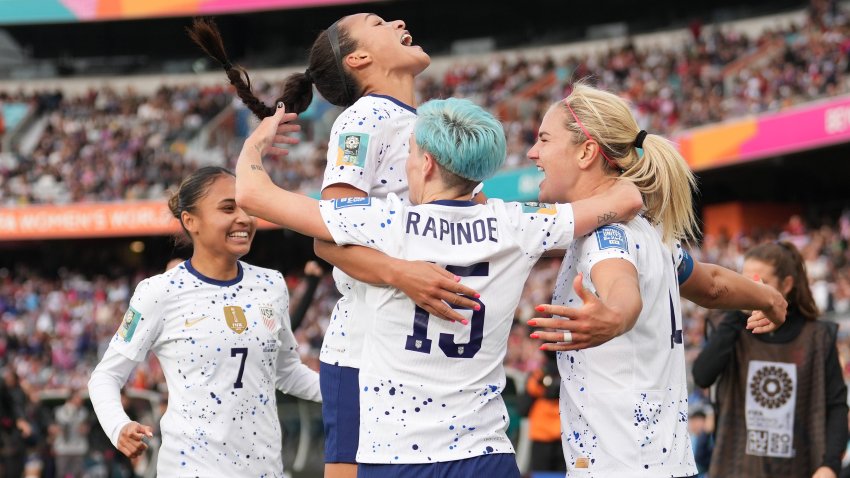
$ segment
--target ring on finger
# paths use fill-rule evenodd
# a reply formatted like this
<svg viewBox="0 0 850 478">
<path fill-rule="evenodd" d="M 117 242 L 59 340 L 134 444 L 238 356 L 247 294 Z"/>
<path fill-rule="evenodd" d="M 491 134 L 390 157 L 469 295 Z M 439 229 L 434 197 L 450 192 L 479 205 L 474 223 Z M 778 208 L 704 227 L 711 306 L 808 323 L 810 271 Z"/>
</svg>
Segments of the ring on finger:
<svg viewBox="0 0 850 478">
<path fill-rule="evenodd" d="M 573 343 L 573 339 L 572 332 L 570 331 L 564 331 L 563 334 L 563 338 L 562 342 L 569 344 Z"/>
</svg>

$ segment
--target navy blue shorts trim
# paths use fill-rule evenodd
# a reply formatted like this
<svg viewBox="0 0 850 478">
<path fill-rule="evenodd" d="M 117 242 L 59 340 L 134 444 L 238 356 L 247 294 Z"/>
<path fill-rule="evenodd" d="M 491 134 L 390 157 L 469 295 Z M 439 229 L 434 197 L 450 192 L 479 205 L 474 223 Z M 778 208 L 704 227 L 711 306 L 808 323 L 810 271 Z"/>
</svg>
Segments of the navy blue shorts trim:
<svg viewBox="0 0 850 478">
<path fill-rule="evenodd" d="M 322 395 L 322 409 L 325 438 L 325 463 L 348 463 L 355 464 L 359 440 L 359 369 L 328 364 L 320 361 L 320 387 Z"/>
<path fill-rule="evenodd" d="M 498 478 L 519 478 L 520 474 L 517 465 L 515 455 L 507 453 L 484 455 L 462 460 L 421 464 L 359 464 L 357 478 L 457 478 L 475 477 Z"/>
</svg>

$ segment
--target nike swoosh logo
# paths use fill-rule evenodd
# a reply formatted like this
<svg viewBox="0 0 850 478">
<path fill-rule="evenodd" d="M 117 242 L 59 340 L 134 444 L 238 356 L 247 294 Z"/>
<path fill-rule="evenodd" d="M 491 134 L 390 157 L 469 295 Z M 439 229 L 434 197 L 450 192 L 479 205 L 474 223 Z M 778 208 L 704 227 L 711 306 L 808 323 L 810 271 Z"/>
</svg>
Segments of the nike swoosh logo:
<svg viewBox="0 0 850 478">
<path fill-rule="evenodd" d="M 208 316 L 202 316 L 197 318 L 191 319 L 185 319 L 184 326 L 188 328 L 193 326 L 202 321 L 208 318 Z"/>
</svg>

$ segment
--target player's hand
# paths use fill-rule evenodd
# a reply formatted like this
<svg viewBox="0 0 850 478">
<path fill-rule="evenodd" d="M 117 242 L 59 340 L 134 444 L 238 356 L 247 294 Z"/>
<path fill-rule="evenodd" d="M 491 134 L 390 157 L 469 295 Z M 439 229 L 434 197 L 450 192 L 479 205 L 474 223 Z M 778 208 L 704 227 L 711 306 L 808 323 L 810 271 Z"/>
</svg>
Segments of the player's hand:
<svg viewBox="0 0 850 478">
<path fill-rule="evenodd" d="M 296 113 L 286 113 L 283 103 L 279 102 L 274 115 L 264 118 L 257 127 L 245 141 L 245 146 L 248 147 L 262 155 L 266 154 L 285 155 L 289 153 L 288 149 L 277 146 L 284 144 L 293 145 L 299 142 L 299 138 L 289 135 L 293 133 L 300 131 L 300 126 L 291 122 L 298 118 Z"/>
<path fill-rule="evenodd" d="M 142 425 L 134 421 L 125 424 L 120 433 L 117 446 L 118 450 L 131 459 L 140 456 L 148 447 L 146 441 L 153 436 L 153 431 L 150 426 Z"/>
<path fill-rule="evenodd" d="M 612 217 L 610 222 L 625 222 L 631 220 L 640 212 L 644 205 L 642 196 L 640 191 L 634 183 L 623 179 L 618 179 L 608 191 L 604 194 L 610 196 L 613 209 L 617 212 L 623 214 Z"/>
<path fill-rule="evenodd" d="M 812 478 L 837 478 L 836 473 L 830 468 L 826 466 L 822 466 L 818 468 L 812 476 Z"/>
<path fill-rule="evenodd" d="M 461 322 L 465 326 L 469 321 L 454 308 L 473 309 L 480 308 L 480 303 L 472 299 L 481 297 L 475 290 L 460 283 L 460 277 L 456 276 L 445 269 L 432 263 L 423 261 L 408 261 L 400 260 L 394 263 L 391 285 L 399 289 L 419 306 L 431 314 L 444 320 Z"/>
<path fill-rule="evenodd" d="M 787 302 L 780 292 L 774 288 L 765 284 L 757 277 L 752 278 L 760 284 L 763 289 L 763 293 L 770 298 L 770 306 L 764 310 L 753 311 L 748 319 L 746 328 L 757 334 L 772 332 L 779 328 L 785 322 L 787 309 Z"/>
<path fill-rule="evenodd" d="M 778 329 L 780 326 L 772 322 L 766 317 L 762 311 L 753 311 L 747 320 L 746 329 L 751 331 L 756 334 L 760 334 L 772 332 Z"/>
<path fill-rule="evenodd" d="M 547 329 L 556 329 L 553 331 L 538 330 L 529 336 L 534 339 L 540 339 L 545 342 L 539 349 L 554 351 L 568 351 L 584 349 L 600 345 L 622 334 L 625 330 L 624 321 L 618 313 L 608 307 L 589 290 L 582 286 L 582 274 L 578 274 L 574 280 L 573 287 L 578 296 L 583 302 L 581 307 L 576 308 L 554 305 L 538 305 L 535 310 L 564 318 L 555 317 L 549 318 L 534 318 L 528 321 L 529 326 Z M 571 335 L 571 341 L 565 343 L 565 331 Z"/>
</svg>

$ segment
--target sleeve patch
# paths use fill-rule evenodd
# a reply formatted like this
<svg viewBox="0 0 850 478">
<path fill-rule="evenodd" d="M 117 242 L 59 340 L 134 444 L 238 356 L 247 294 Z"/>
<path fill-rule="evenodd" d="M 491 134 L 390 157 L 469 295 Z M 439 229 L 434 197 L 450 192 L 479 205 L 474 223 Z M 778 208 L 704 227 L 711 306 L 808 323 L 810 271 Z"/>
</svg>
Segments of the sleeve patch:
<svg viewBox="0 0 850 478">
<path fill-rule="evenodd" d="M 129 307 L 123 318 L 121 325 L 118 332 L 118 336 L 122 338 L 124 341 L 129 343 L 131 341 L 138 324 L 142 317 L 141 313 L 135 310 L 133 307 Z"/>
<path fill-rule="evenodd" d="M 345 134 L 340 134 L 339 141 L 336 166 L 354 166 L 363 168 L 366 163 L 368 149 L 369 135 L 362 133 L 349 133 Z"/>
<path fill-rule="evenodd" d="M 683 248 L 681 248 L 682 254 L 682 259 L 677 269 L 677 280 L 680 285 L 687 281 L 691 275 L 693 271 L 694 265 L 694 260 L 687 251 Z"/>
<path fill-rule="evenodd" d="M 555 207 L 549 204 L 542 203 L 536 202 L 527 202 L 522 204 L 522 209 L 523 213 L 534 214 L 556 215 L 557 211 Z"/>
<path fill-rule="evenodd" d="M 624 230 L 617 226 L 607 225 L 597 229 L 595 233 L 599 249 L 601 250 L 608 249 L 617 249 L 628 253 L 628 240 Z"/>
<path fill-rule="evenodd" d="M 356 206 L 371 206 L 371 197 L 353 197 L 351 198 L 341 198 L 333 200 L 335 210 Z"/>
</svg>

